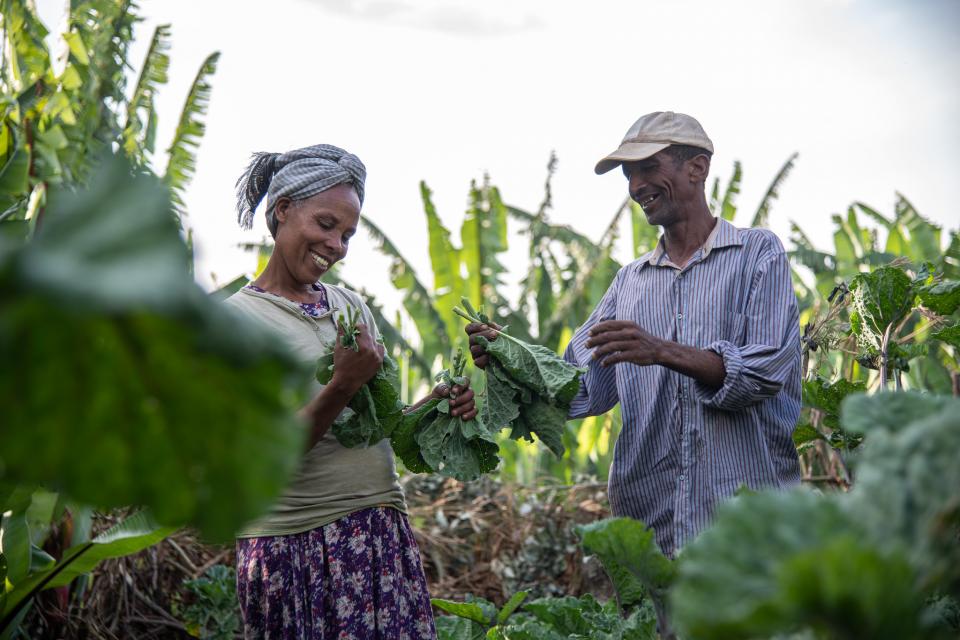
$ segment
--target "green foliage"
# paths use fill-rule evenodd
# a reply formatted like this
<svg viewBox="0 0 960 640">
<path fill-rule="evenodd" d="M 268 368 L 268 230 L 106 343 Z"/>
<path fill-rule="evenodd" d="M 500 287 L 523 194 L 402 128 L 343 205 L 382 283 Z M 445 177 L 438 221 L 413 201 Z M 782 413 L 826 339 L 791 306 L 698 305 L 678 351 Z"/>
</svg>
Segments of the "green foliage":
<svg viewBox="0 0 960 640">
<path fill-rule="evenodd" d="M 422 457 L 431 468 L 440 473 L 462 481 L 475 480 L 482 474 L 492 471 L 498 466 L 500 459 L 497 455 L 499 449 L 495 437 L 497 430 L 490 428 L 479 415 L 468 421 L 450 415 L 449 399 L 444 398 L 439 401 L 431 411 L 425 414 L 419 423 L 415 437 L 420 448 Z M 463 375 L 465 360 L 462 350 L 458 350 L 450 370 L 444 370 L 437 377 L 437 381 L 452 389 L 454 385 L 462 385 L 467 382 Z"/>
<path fill-rule="evenodd" d="M 906 554 L 917 576 L 917 586 L 923 590 L 939 588 L 960 599 L 960 547 L 957 542 L 960 531 L 960 465 L 956 465 L 956 452 L 960 450 L 960 399 L 904 392 L 852 397 L 844 403 L 843 414 L 853 427 L 868 431 L 869 442 L 858 465 L 856 490 L 849 495 L 849 509 L 871 534 L 871 539 L 881 550 Z"/>
<path fill-rule="evenodd" d="M 740 496 L 721 507 L 713 525 L 685 548 L 680 558 L 678 579 L 670 599 L 678 632 L 695 638 L 760 637 L 811 630 L 828 637 L 898 638 L 945 636 L 944 617 L 924 609 L 942 593 L 957 596 L 960 577 L 956 540 L 960 529 L 960 472 L 954 460 L 960 439 L 956 418 L 960 400 L 912 393 L 897 393 L 874 396 L 852 395 L 843 402 L 841 426 L 850 431 L 868 430 L 868 442 L 857 466 L 857 480 L 851 492 L 823 497 L 804 490 L 781 493 L 762 493 Z"/>
<path fill-rule="evenodd" d="M 952 325 L 931 334 L 931 337 L 951 346 L 955 348 L 955 349 L 960 348 L 960 325 Z"/>
<path fill-rule="evenodd" d="M 422 342 L 421 350 L 425 355 L 422 359 L 421 371 L 426 379 L 431 379 L 430 363 L 440 354 L 450 353 L 451 349 L 450 337 L 447 333 L 445 321 L 441 316 L 431 294 L 417 277 L 413 267 L 409 264 L 396 247 L 370 219 L 361 215 L 361 225 L 378 245 L 380 251 L 391 259 L 390 276 L 392 285 L 403 294 L 404 309 L 413 321 L 416 331 Z M 380 326 L 382 334 L 385 326 Z"/>
<path fill-rule="evenodd" d="M 739 161 L 735 161 L 732 173 L 727 185 L 722 201 L 719 198 L 719 178 L 715 179 L 711 201 L 711 210 L 715 215 L 720 217 L 725 220 L 732 221 L 736 214 L 737 209 L 736 202 L 736 198 L 740 191 L 740 187 L 742 180 L 742 166 Z"/>
<path fill-rule="evenodd" d="M 500 612 L 492 602 L 468 595 L 464 603 L 435 598 L 430 601 L 434 607 L 452 615 L 435 618 L 439 640 L 481 640 L 485 638 L 496 640 L 502 637 L 500 626 L 526 597 L 527 593 L 521 591 L 514 595 Z"/>
<path fill-rule="evenodd" d="M 364 423 L 355 422 L 348 427 L 353 434 L 344 438 L 357 444 L 344 446 L 356 446 L 365 441 L 372 443 L 387 436 L 395 426 L 402 387 L 400 376 L 400 364 L 387 355 L 378 375 L 365 386 L 370 388 L 359 393 L 364 397 L 356 399 L 357 407 L 376 407 L 380 413 L 382 420 L 368 414 Z M 362 295 L 381 335 L 378 339 L 386 346 L 386 353 L 395 352 L 397 356 L 429 374 L 429 366 L 413 349 L 399 333 L 385 318 L 373 297 L 361 290 Z M 356 339 L 359 335 L 358 322 L 362 319 L 359 309 L 348 308 L 346 315 L 340 314 L 336 320 L 341 346 L 357 351 L 359 347 Z M 317 378 L 323 384 L 327 384 L 333 375 L 333 350 L 318 360 Z M 354 290 L 338 276 L 328 279 L 338 285 Z"/>
<path fill-rule="evenodd" d="M 498 612 L 494 604 L 482 599 L 468 596 L 465 603 L 439 599 L 432 599 L 433 606 L 449 615 L 436 617 L 436 624 L 439 640 L 652 640 L 657 638 L 655 617 L 649 607 L 638 607 L 623 616 L 614 603 L 603 605 L 589 595 L 579 597 L 542 598 L 525 603 L 527 593 L 522 591 L 513 595 Z"/>
<path fill-rule="evenodd" d="M 830 382 L 819 376 L 802 382 L 802 394 L 807 420 L 802 419 L 794 433 L 794 442 L 798 447 L 808 442 L 823 440 L 840 449 L 848 450 L 856 448 L 862 442 L 862 437 L 856 433 L 847 433 L 840 425 L 840 410 L 843 399 L 850 394 L 865 391 L 867 386 L 863 383 L 848 381 L 842 378 L 834 382 Z M 811 409 L 819 412 L 817 423 L 829 430 L 829 436 L 822 433 L 813 423 L 808 413 Z"/>
<path fill-rule="evenodd" d="M 205 640 L 233 640 L 241 625 L 237 600 L 235 570 L 231 567 L 217 564 L 207 569 L 201 578 L 183 581 L 187 594 L 186 599 L 179 597 L 175 599 L 172 608 L 173 614 L 182 621 L 191 636 Z"/>
<path fill-rule="evenodd" d="M 468 596 L 464 603 L 433 598 L 432 603 L 437 609 L 451 615 L 436 617 L 436 624 L 439 640 L 509 639 L 514 640 L 656 640 L 657 620 L 648 603 L 639 604 L 622 613 L 614 601 L 603 605 L 590 595 L 579 597 L 562 597 L 542 598 L 525 603 L 527 592 L 521 591 L 512 596 L 499 611 L 489 601 Z"/>
<path fill-rule="evenodd" d="M 763 197 L 750 225 L 752 227 L 767 227 L 769 222 L 769 214 L 773 201 L 779 197 L 779 190 L 793 168 L 799 153 L 793 153 L 787 160 L 778 172 Z M 736 174 L 736 164 L 735 166 L 735 176 Z"/>
<path fill-rule="evenodd" d="M 936 414 L 954 405 L 956 401 L 947 396 L 937 395 L 915 391 L 905 391 L 896 393 L 880 393 L 872 395 L 854 394 L 843 401 L 841 408 L 843 426 L 850 431 L 863 434 L 882 431 L 893 432 L 911 425 L 914 420 Z"/>
<path fill-rule="evenodd" d="M 48 556 L 38 564 L 34 561 L 23 570 L 13 573 L 8 569 L 6 577 L 10 584 L 4 598 L 0 631 L 9 629 L 18 615 L 29 602 L 30 598 L 40 590 L 66 585 L 78 576 L 90 571 L 101 561 L 131 554 L 155 544 L 173 532 L 173 528 L 158 526 L 150 515 L 142 511 L 130 517 L 89 541 L 67 548 L 60 560 L 54 561 Z M 24 553 L 22 549 L 11 552 L 6 545 L 11 535 L 23 535 L 29 545 L 29 537 L 25 532 L 12 534 L 8 531 L 7 517 L 4 517 L 4 556 L 10 561 L 15 557 Z"/>
<path fill-rule="evenodd" d="M 428 227 L 429 251 L 434 277 L 434 295 L 437 308 L 445 309 L 453 308 L 466 288 L 461 271 L 461 250 L 454 247 L 449 230 L 444 227 L 431 200 L 431 192 L 425 183 L 421 183 L 421 191 Z M 454 336 L 458 336 L 458 322 L 448 314 L 443 314 L 449 344 L 455 344 Z"/>
<path fill-rule="evenodd" d="M 857 382 L 851 382 L 842 378 L 832 383 L 819 377 L 803 382 L 803 401 L 805 406 L 816 409 L 823 414 L 823 425 L 832 428 L 840 428 L 840 414 L 841 404 L 845 397 L 853 393 L 866 391 L 865 385 Z"/>
<path fill-rule="evenodd" d="M 429 473 L 434 471 L 433 467 L 424 459 L 421 447 L 417 439 L 420 425 L 428 415 L 432 415 L 441 400 L 437 398 L 432 398 L 418 407 L 403 414 L 400 422 L 391 435 L 391 445 L 395 454 L 407 470 L 413 473 Z"/>
<path fill-rule="evenodd" d="M 128 97 L 126 73 L 132 66 L 127 57 L 137 18 L 135 5 L 128 0 L 87 0 L 68 3 L 65 30 L 61 35 L 70 53 L 61 69 L 55 69 L 45 43 L 48 32 L 36 16 L 31 4 L 16 0 L 2 0 L 3 48 L 9 55 L 0 71 L 0 117 L 0 167 L 0 218 L 28 219 L 43 211 L 45 190 L 52 185 L 82 185 L 89 179 L 99 155 L 112 148 L 120 149 L 134 166 L 150 171 L 157 127 L 156 94 L 166 82 L 169 67 L 170 31 L 168 24 L 157 27 L 134 86 Z M 164 179 L 172 189 L 178 213 L 183 216 L 182 192 L 194 172 L 194 149 L 204 133 L 202 120 L 210 94 L 209 76 L 215 71 L 217 53 L 205 60 L 187 99 L 170 152 Z"/>
<path fill-rule="evenodd" d="M 470 192 L 469 205 L 461 230 L 462 245 L 461 256 L 463 268 L 466 275 L 464 286 L 458 293 L 479 304 L 483 302 L 496 308 L 506 305 L 506 301 L 497 299 L 502 285 L 501 277 L 505 270 L 496 257 L 507 250 L 507 217 L 506 210 L 497 188 L 486 183 L 480 188 L 473 182 Z"/>
<path fill-rule="evenodd" d="M 284 483 L 297 458 L 301 431 L 291 414 L 300 385 L 289 366 L 295 360 L 267 342 L 260 333 L 226 316 L 193 283 L 186 266 L 191 257 L 173 221 L 168 194 L 150 177 L 131 177 L 129 168 L 101 158 L 114 149 L 124 154 L 137 173 L 149 173 L 157 122 L 155 95 L 167 79 L 170 28 L 157 28 L 132 93 L 127 91 L 128 52 L 138 18 L 131 0 L 80 0 L 67 3 L 62 37 L 68 53 L 55 69 L 45 43 L 49 33 L 36 16 L 33 2 L 2 0 L 0 49 L 0 247 L 0 354 L 9 365 L 0 374 L 0 400 L 7 405 L 0 441 L 0 513 L 7 511 L 5 556 L 15 569 L 0 600 L 5 608 L 0 637 L 11 637 L 37 589 L 63 585 L 104 558 L 121 556 L 148 546 L 168 533 L 138 514 L 101 537 L 89 540 L 90 507 L 67 496 L 105 507 L 134 503 L 152 505 L 163 523 L 193 523 L 211 537 L 227 538 L 245 520 L 258 514 Z M 74 544 L 57 563 L 38 548 L 69 502 L 73 516 Z M 25 512 L 17 509 L 17 493 L 34 496 Z M 61 492 L 32 491 L 36 484 L 51 486 Z M 13 540 L 27 530 L 29 545 Z"/>
<path fill-rule="evenodd" d="M 526 604 L 519 615 L 515 616 L 511 624 L 504 629 L 504 636 L 513 640 L 566 640 L 571 639 L 594 640 L 653 640 L 657 638 L 655 617 L 649 607 L 636 608 L 627 616 L 622 616 L 614 603 L 601 604 L 588 594 L 581 597 L 543 598 Z"/>
<path fill-rule="evenodd" d="M 494 432 L 490 432 L 479 417 L 468 421 L 450 415 L 450 399 L 432 399 L 418 409 L 405 414 L 399 395 L 400 384 L 398 366 L 387 354 L 376 376 L 363 386 L 351 400 L 346 410 L 334 423 L 332 430 L 340 443 L 347 447 L 369 446 L 389 437 L 396 454 L 411 472 L 436 472 L 461 480 L 472 480 L 495 469 L 500 461 Z M 462 374 L 465 361 L 461 350 L 454 359 L 451 370 L 443 370 L 436 379 L 450 388 L 468 383 Z M 334 372 L 332 353 L 319 360 L 316 379 L 323 384 L 328 384 Z M 341 332 L 341 341 L 350 334 L 350 329 Z"/>
<path fill-rule="evenodd" d="M 483 408 L 482 419 L 495 430 L 511 426 L 511 438 L 516 439 L 522 437 L 532 442 L 534 434 L 558 457 L 564 454 L 562 435 L 570 403 L 579 389 L 579 379 L 583 371 L 560 358 L 552 351 L 540 345 L 527 343 L 499 330 L 497 339 L 492 342 L 481 336 L 477 339 L 491 357 L 486 372 L 487 401 Z M 468 298 L 461 301 L 467 309 L 454 308 L 457 314 L 473 322 L 488 322 L 490 318 L 474 310 Z"/>
<path fill-rule="evenodd" d="M 173 201 L 180 216 L 185 215 L 184 193 L 187 185 L 191 182 L 196 170 L 196 151 L 205 132 L 205 125 L 201 117 L 206 115 L 212 91 L 209 78 L 215 73 L 220 54 L 216 52 L 209 55 L 202 64 L 191 86 L 184 104 L 173 141 L 168 149 L 168 162 L 163 175 L 164 182 L 170 187 Z"/>
<path fill-rule="evenodd" d="M 585 551 L 598 556 L 615 587 L 619 604 L 624 613 L 641 604 L 649 598 L 653 605 L 662 630 L 669 627 L 668 593 L 676 577 L 676 564 L 663 555 L 656 543 L 653 531 L 639 521 L 628 518 L 611 518 L 577 528 Z"/>
<path fill-rule="evenodd" d="M 136 85 L 126 111 L 126 122 L 121 133 L 124 152 L 136 166 L 145 166 L 148 162 L 147 154 L 154 152 L 157 121 L 155 109 L 155 99 L 161 85 L 167 84 L 170 59 L 169 54 L 171 33 L 169 25 L 160 25 L 155 30 Z"/>
<path fill-rule="evenodd" d="M 851 281 L 849 288 L 852 293 L 851 330 L 858 338 L 858 342 L 866 349 L 880 351 L 884 335 L 888 328 L 900 322 L 910 310 L 915 294 L 912 288 L 909 276 L 901 269 L 894 267 L 881 267 L 871 272 L 858 275 Z"/>
<path fill-rule="evenodd" d="M 347 408 L 333 424 L 332 432 L 342 445 L 348 447 L 370 446 L 390 436 L 400 422 L 402 406 L 399 395 L 400 388 L 399 371 L 396 363 L 389 355 L 385 355 L 380 368 L 372 379 L 362 386 L 350 401 Z M 334 372 L 332 352 L 318 360 L 317 379 L 323 385 L 329 384 Z M 345 342 L 344 348 L 352 348 L 355 344 L 355 336 L 350 332 L 343 332 L 339 339 Z"/>
<path fill-rule="evenodd" d="M 638 258 L 648 252 L 655 248 L 659 238 L 659 227 L 651 225 L 647 222 L 642 209 L 637 203 L 630 202 L 634 257 Z"/>
<path fill-rule="evenodd" d="M 958 231 L 951 232 L 946 251 L 940 245 L 942 230 L 918 214 L 904 197 L 897 193 L 896 210 L 893 216 L 885 216 L 860 201 L 850 206 L 844 216 L 835 216 L 834 252 L 817 251 L 800 228 L 793 224 L 791 259 L 803 270 L 808 269 L 810 274 L 795 274 L 794 280 L 801 303 L 801 322 L 806 323 L 804 338 L 814 369 L 809 373 L 835 379 L 838 372 L 853 381 L 873 384 L 878 378 L 883 386 L 888 380 L 870 372 L 885 367 L 898 387 L 927 388 L 944 394 L 952 389 L 951 375 L 957 374 L 955 346 L 950 343 L 951 334 L 937 331 L 955 311 L 960 250 Z M 883 351 L 883 336 L 890 327 L 887 350 Z M 861 221 L 864 216 L 879 227 L 873 229 Z M 851 335 L 856 342 L 855 354 L 853 342 L 847 340 Z"/>
<path fill-rule="evenodd" d="M 935 313 L 945 316 L 953 314 L 960 306 L 960 281 L 945 281 L 923 286 L 917 292 L 920 302 L 926 307 Z"/>
<path fill-rule="evenodd" d="M 53 194 L 43 225 L 28 246 L 0 246 L 0 357 L 17 367 L 4 367 L 0 376 L 0 401 L 5 407 L 1 480 L 8 483 L 49 484 L 80 501 L 104 506 L 151 505 L 158 520 L 167 524 L 193 524 L 213 538 L 226 539 L 245 521 L 259 514 L 277 494 L 298 462 L 304 432 L 292 413 L 299 405 L 304 379 L 295 358 L 262 334 L 208 299 L 191 280 L 184 258 L 185 250 L 162 187 L 148 175 L 131 178 L 123 161 L 109 160 L 100 167 L 98 180 L 90 190 Z"/>
<path fill-rule="evenodd" d="M 359 310 L 349 306 L 346 314 L 339 314 L 336 320 L 339 341 L 342 347 L 346 349 L 351 349 L 356 352 L 359 351 L 359 346 L 356 338 L 361 334 L 358 327 L 358 322 L 361 318 L 361 314 Z"/>
</svg>

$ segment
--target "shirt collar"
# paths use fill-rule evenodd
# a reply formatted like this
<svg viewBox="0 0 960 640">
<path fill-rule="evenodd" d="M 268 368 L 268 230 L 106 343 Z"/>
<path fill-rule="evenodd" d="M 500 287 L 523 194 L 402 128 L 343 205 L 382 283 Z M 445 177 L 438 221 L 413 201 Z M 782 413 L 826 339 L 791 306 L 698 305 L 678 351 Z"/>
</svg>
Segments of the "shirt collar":
<svg viewBox="0 0 960 640">
<path fill-rule="evenodd" d="M 702 247 L 702 258 L 706 258 L 714 249 L 731 246 L 742 246 L 739 229 L 723 218 L 717 218 L 717 222 Z M 663 235 L 661 234 L 654 249 L 638 259 L 638 266 L 649 264 L 657 266 L 661 265 L 666 256 Z"/>
</svg>

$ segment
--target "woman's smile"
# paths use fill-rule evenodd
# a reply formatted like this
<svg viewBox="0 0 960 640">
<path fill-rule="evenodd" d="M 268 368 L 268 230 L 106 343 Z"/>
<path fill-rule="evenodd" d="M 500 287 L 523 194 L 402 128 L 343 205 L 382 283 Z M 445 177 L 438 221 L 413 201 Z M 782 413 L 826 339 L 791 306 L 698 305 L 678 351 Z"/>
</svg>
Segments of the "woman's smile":
<svg viewBox="0 0 960 640">
<path fill-rule="evenodd" d="M 314 264 L 319 267 L 323 272 L 327 271 L 330 267 L 332 263 L 321 255 L 313 251 L 309 251 L 309 254 Z"/>
</svg>

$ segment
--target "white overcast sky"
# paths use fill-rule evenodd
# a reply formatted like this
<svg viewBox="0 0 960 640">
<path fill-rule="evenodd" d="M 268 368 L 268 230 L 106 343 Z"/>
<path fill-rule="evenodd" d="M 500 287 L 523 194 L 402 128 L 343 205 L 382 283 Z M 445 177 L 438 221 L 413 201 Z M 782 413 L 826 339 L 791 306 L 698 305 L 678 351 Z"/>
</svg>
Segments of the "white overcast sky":
<svg viewBox="0 0 960 640">
<path fill-rule="evenodd" d="M 772 225 L 786 244 L 789 219 L 795 219 L 824 248 L 831 247 L 831 215 L 858 199 L 890 214 L 896 190 L 906 194 L 923 214 L 952 229 L 960 225 L 960 83 L 960 2 L 949 0 L 642 1 L 434 0 L 144 0 L 132 59 L 138 68 L 156 24 L 172 23 L 171 79 L 160 95 L 159 145 L 168 145 L 186 90 L 205 55 L 222 51 L 196 177 L 186 199 L 199 257 L 198 279 L 210 288 L 212 271 L 221 283 L 252 269 L 255 258 L 235 246 L 267 234 L 260 215 L 253 231 L 240 231 L 235 221 L 233 185 L 252 151 L 282 151 L 325 141 L 357 153 L 369 169 L 364 212 L 387 232 L 430 285 L 425 222 L 417 183 L 423 178 L 433 189 L 439 212 L 458 237 L 470 181 L 488 173 L 509 203 L 534 210 L 542 197 L 545 166 L 552 149 L 559 155 L 552 218 L 598 239 L 627 190 L 620 172 L 594 176 L 593 163 L 615 147 L 634 119 L 653 110 L 680 110 L 698 118 L 716 145 L 712 173 L 726 179 L 736 158 L 744 164 L 741 210 L 752 213 L 779 166 L 795 150 L 801 155 L 772 212 Z M 397 302 L 385 275 L 386 264 L 362 233 L 353 245 L 344 271 L 346 278 L 373 291 L 391 307 Z M 43 16 L 56 16 L 63 0 L 38 0 Z M 617 257 L 630 259 L 626 240 Z M 512 235 L 517 250 L 525 239 Z"/>
</svg>

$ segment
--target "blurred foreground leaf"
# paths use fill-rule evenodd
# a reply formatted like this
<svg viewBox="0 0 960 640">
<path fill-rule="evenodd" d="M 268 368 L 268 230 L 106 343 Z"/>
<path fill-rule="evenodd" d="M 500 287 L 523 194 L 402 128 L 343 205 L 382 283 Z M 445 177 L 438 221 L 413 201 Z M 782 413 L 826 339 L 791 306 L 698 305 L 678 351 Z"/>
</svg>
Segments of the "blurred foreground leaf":
<svg viewBox="0 0 960 640">
<path fill-rule="evenodd" d="M 938 596 L 960 597 L 960 465 L 956 465 L 956 453 L 960 448 L 960 400 L 915 392 L 898 392 L 872 395 L 856 394 L 843 400 L 841 427 L 853 433 L 869 433 L 856 469 L 854 486 L 849 493 L 818 496 L 809 491 L 770 492 L 741 496 L 720 508 L 714 524 L 682 551 L 677 583 L 671 594 L 675 624 L 684 637 L 704 638 L 759 637 L 809 630 L 821 637 L 905 638 L 941 637 L 947 617 L 936 612 Z"/>
<path fill-rule="evenodd" d="M 856 490 L 847 496 L 848 508 L 857 520 L 872 534 L 875 544 L 885 550 L 906 554 L 917 573 L 917 588 L 925 591 L 940 589 L 960 599 L 960 465 L 957 461 L 960 443 L 960 399 L 916 393 L 901 392 L 853 397 L 844 404 L 844 418 L 853 420 L 872 413 L 882 425 L 879 409 L 888 416 L 908 416 L 906 427 L 899 424 L 873 430 L 858 467 Z"/>
<path fill-rule="evenodd" d="M 24 246 L 0 244 L 0 372 L 0 483 L 46 485 L 79 501 L 104 507 L 138 504 L 150 506 L 161 524 L 195 524 L 210 538 L 228 540 L 240 525 L 261 513 L 281 489 L 298 462 L 305 433 L 294 415 L 309 376 L 282 347 L 208 298 L 190 279 L 186 249 L 171 210 L 169 195 L 153 176 L 132 176 L 124 161 L 107 157 L 89 189 L 80 192 L 54 191 L 35 238 Z"/>
<path fill-rule="evenodd" d="M 912 589 L 910 568 L 901 555 L 888 556 L 862 542 L 863 532 L 837 504 L 807 491 L 797 490 L 789 493 L 762 493 L 742 496 L 720 508 L 715 524 L 683 550 L 680 563 L 680 576 L 671 595 L 673 620 L 681 636 L 707 639 L 764 637 L 796 631 L 811 623 L 840 637 L 901 638 L 910 637 L 919 607 Z M 879 588 L 865 588 L 861 580 L 850 580 L 851 575 L 863 576 Z M 861 635 L 845 636 L 843 632 L 854 628 Z"/>
</svg>

